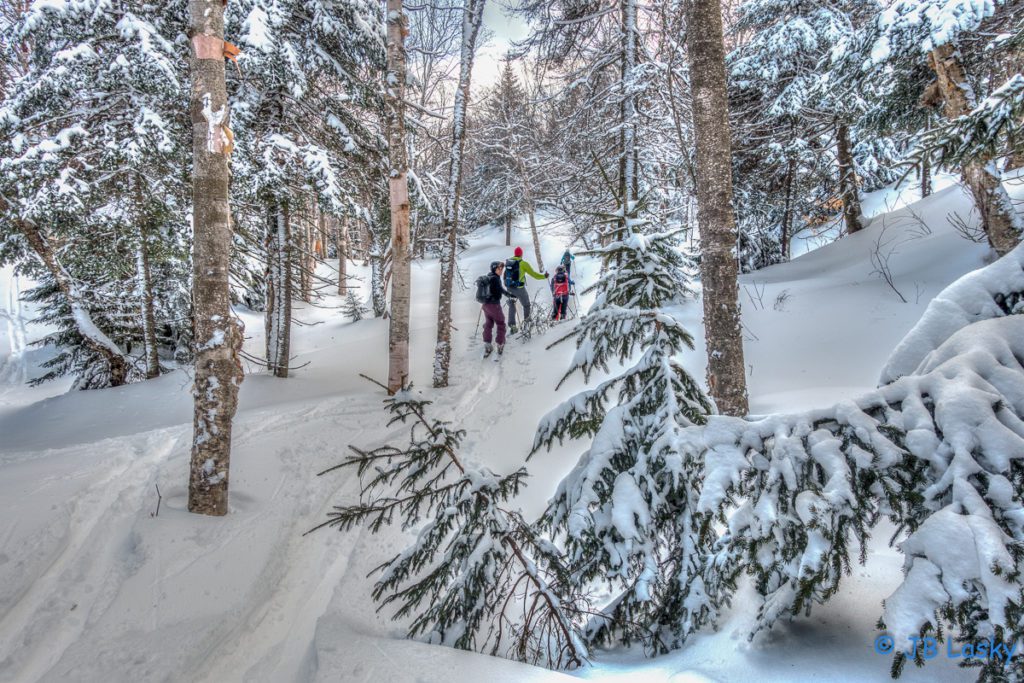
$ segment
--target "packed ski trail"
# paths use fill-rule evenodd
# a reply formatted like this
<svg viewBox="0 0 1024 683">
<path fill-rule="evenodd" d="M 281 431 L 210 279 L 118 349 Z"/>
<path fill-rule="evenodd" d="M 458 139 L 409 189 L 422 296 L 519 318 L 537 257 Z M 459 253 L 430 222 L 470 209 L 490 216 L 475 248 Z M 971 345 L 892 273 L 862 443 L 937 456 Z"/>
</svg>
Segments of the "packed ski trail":
<svg viewBox="0 0 1024 683">
<path fill-rule="evenodd" d="M 219 520 L 185 512 L 191 402 L 186 372 L 116 389 L 48 397 L 51 390 L 19 390 L 0 416 L 0 681 L 118 680 L 151 681 L 427 680 L 434 681 L 568 680 L 568 676 L 494 658 L 403 640 L 404 626 L 375 611 L 367 573 L 402 547 L 408 537 L 397 528 L 374 537 L 364 530 L 304 532 L 325 520 L 332 506 L 356 500 L 358 483 L 348 471 L 315 474 L 341 461 L 350 443 L 370 447 L 404 440 L 406 426 L 386 426 L 382 392 L 358 375 L 384 379 L 387 321 L 344 322 L 330 297 L 323 307 L 298 306 L 294 352 L 295 377 L 283 381 L 259 372 L 246 377 L 235 427 L 230 515 Z M 965 241 L 943 217 L 966 198 L 954 185 L 917 204 L 877 216 L 867 230 L 785 264 L 743 277 L 742 288 L 753 411 L 760 413 L 827 403 L 873 386 L 886 356 L 940 289 L 960 275 L 983 264 L 984 248 Z M 751 617 L 738 608 L 714 633 L 700 633 L 685 650 L 649 660 L 638 650 L 598 653 L 596 664 L 574 674 L 591 680 L 706 681 L 764 680 L 886 680 L 890 660 L 871 651 L 880 604 L 898 582 L 901 558 L 878 533 L 865 567 L 857 566 L 834 601 L 804 619 L 780 625 L 751 644 L 740 635 Z M 571 342 L 544 350 L 574 324 L 570 320 L 527 342 L 510 336 L 502 361 L 483 360 L 473 291 L 456 287 L 451 389 L 430 390 L 438 262 L 414 261 L 411 336 L 413 383 L 436 403 L 432 413 L 467 430 L 463 456 L 505 473 L 524 463 L 539 418 L 582 384 L 576 377 L 554 394 L 573 350 Z M 529 487 L 520 498 L 525 514 L 536 515 L 583 447 L 576 442 L 531 459 Z M 459 262 L 462 280 L 470 284 L 493 261 L 511 255 L 498 230 L 476 233 Z M 895 239 L 891 262 L 897 286 L 918 295 L 905 303 L 874 273 L 870 258 L 883 231 Z M 697 348 L 682 359 L 694 377 L 704 377 L 699 301 L 673 311 L 695 335 Z M 902 681 L 967 681 L 974 677 L 937 658 L 921 671 L 909 666 Z M 242 310 L 249 350 L 260 353 L 262 316 Z M 545 260 L 553 260 L 565 247 L 565 237 L 549 226 L 542 238 Z M 573 274 L 581 289 L 599 275 L 596 261 L 580 256 Z M 3 358 L 9 367 L 26 346 L 20 335 Z M 355 266 L 361 296 L 368 296 L 368 269 Z M 27 367 L 4 376 L 5 389 L 34 370 Z M 547 282 L 530 282 L 529 289 L 545 302 Z M 931 231 L 921 234 L 913 217 L 925 212 Z M 528 244 L 528 232 L 518 229 L 512 244 Z M 11 341 L 9 296 L 1 291 Z"/>
</svg>

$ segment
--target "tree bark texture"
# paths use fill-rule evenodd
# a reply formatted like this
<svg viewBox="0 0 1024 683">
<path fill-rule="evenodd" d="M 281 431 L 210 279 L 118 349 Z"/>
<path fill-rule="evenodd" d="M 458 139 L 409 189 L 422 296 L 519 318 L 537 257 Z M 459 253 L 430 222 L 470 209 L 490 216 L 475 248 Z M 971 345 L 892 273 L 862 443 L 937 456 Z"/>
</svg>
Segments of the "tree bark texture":
<svg viewBox="0 0 1024 683">
<path fill-rule="evenodd" d="M 143 330 L 143 342 L 146 367 L 146 379 L 152 379 L 158 377 L 160 373 L 151 272 L 149 258 L 149 224 L 144 208 L 144 198 L 145 192 L 142 177 L 135 177 L 134 182 L 136 209 L 136 221 L 138 233 L 138 241 L 136 245 L 136 270 L 137 286 Z"/>
<path fill-rule="evenodd" d="M 785 196 L 781 230 L 781 248 L 783 261 L 789 262 L 790 258 L 792 234 L 793 214 L 792 188 L 796 164 L 794 158 L 790 157 L 787 166 L 787 170 L 785 178 Z"/>
<path fill-rule="evenodd" d="M 160 376 L 160 370 L 156 332 L 153 291 L 148 252 L 148 231 L 144 223 L 138 225 L 139 239 L 136 251 L 136 273 L 143 328 L 143 337 L 147 379 L 152 379 Z"/>
<path fill-rule="evenodd" d="M 506 215 L 505 220 L 505 246 L 511 246 L 512 219 L 511 215 Z"/>
<path fill-rule="evenodd" d="M 267 236 L 266 240 L 268 259 L 267 275 L 266 341 L 267 368 L 277 377 L 286 378 L 288 374 L 290 351 L 290 334 L 292 287 L 292 253 L 291 216 L 288 203 L 280 199 L 273 199 L 268 207 Z"/>
<path fill-rule="evenodd" d="M 433 373 L 433 387 L 439 388 L 448 386 L 451 351 L 452 311 L 452 298 L 457 255 L 459 207 L 463 170 L 463 155 L 466 133 L 466 111 L 469 101 L 471 76 L 477 36 L 481 25 L 485 0 L 468 0 L 463 9 L 462 33 L 459 80 L 454 100 L 453 127 L 445 208 L 443 216 L 442 231 L 443 244 L 440 262 L 440 275 L 436 340 Z"/>
<path fill-rule="evenodd" d="M 621 25 L 623 46 L 621 55 L 620 88 L 622 100 L 620 106 L 621 122 L 620 193 L 626 213 L 630 212 L 637 197 L 638 183 L 636 144 L 636 86 L 634 82 L 636 75 L 638 45 L 637 0 L 621 0 Z M 625 222 L 623 218 L 621 238 L 625 235 Z"/>
<path fill-rule="evenodd" d="M 846 123 L 840 122 L 836 126 L 837 142 L 837 152 L 839 171 L 839 185 L 845 225 L 847 234 L 853 234 L 863 228 L 862 211 L 850 143 L 849 129 Z"/>
<path fill-rule="evenodd" d="M 404 113 L 405 109 L 406 59 L 404 40 L 408 32 L 402 0 L 387 0 L 387 58 L 386 95 L 388 102 L 387 134 L 389 153 L 389 186 L 391 237 L 391 297 L 389 327 L 389 350 L 388 391 L 393 394 L 406 385 L 409 375 L 410 258 L 409 251 L 409 234 L 410 204 L 408 190 L 408 161 L 405 136 Z"/>
<path fill-rule="evenodd" d="M 348 226 L 349 218 L 346 214 L 339 219 L 333 219 L 337 226 L 337 232 L 336 247 L 338 258 L 338 295 L 345 295 L 348 293 L 347 280 L 347 264 L 349 247 L 348 242 Z"/>
<path fill-rule="evenodd" d="M 736 416 L 746 415 L 748 407 L 737 281 L 738 269 L 734 251 L 737 245 L 737 234 L 733 209 L 731 174 L 731 136 L 729 126 L 721 10 L 719 0 L 703 0 L 690 4 L 688 27 L 688 49 L 693 99 L 694 136 L 696 143 L 698 218 L 701 233 L 703 300 L 708 360 L 707 379 L 710 393 L 721 413 Z"/>
<path fill-rule="evenodd" d="M 1013 249 L 1021 239 L 1022 222 L 1016 213 L 1011 200 L 1001 182 L 1001 176 L 993 160 L 981 158 L 965 162 L 961 169 L 962 179 L 972 193 L 990 246 L 1001 256 Z M 947 44 L 934 49 L 929 55 L 929 64 L 936 74 L 938 89 L 942 96 L 945 116 L 951 120 L 970 113 L 974 105 L 972 93 L 954 46 Z"/>
<path fill-rule="evenodd" d="M 192 444 L 188 508 L 191 512 L 212 515 L 227 514 L 232 421 L 237 407 L 237 395 L 243 374 L 238 354 L 242 340 L 242 330 L 231 314 L 229 303 L 229 264 L 232 236 L 228 196 L 229 186 L 228 154 L 225 149 L 226 134 L 222 131 L 228 120 L 223 50 L 224 24 L 223 4 L 217 0 L 189 0 L 189 21 L 191 89 L 190 115 L 193 126 L 193 282 L 194 334 L 196 349 L 194 388 L 194 435 Z"/>
</svg>

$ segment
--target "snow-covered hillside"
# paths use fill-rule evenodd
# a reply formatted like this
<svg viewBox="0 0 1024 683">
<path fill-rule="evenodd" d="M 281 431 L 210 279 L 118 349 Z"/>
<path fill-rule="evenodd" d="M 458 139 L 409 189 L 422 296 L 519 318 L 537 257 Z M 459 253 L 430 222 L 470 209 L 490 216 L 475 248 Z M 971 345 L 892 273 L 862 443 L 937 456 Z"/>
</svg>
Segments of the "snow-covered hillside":
<svg viewBox="0 0 1024 683">
<path fill-rule="evenodd" d="M 341 460 L 349 444 L 374 446 L 401 437 L 403 428 L 386 428 L 381 391 L 358 375 L 382 378 L 386 369 L 387 322 L 382 320 L 344 321 L 334 299 L 296 311 L 294 377 L 281 381 L 253 367 L 242 387 L 231 470 L 231 515 L 210 519 L 185 512 L 191 413 L 190 377 L 183 371 L 117 389 L 54 395 L 55 387 L 22 388 L 38 360 L 25 346 L 31 336 L 4 272 L 0 361 L 0 681 L 90 681 L 555 681 L 571 677 L 494 658 L 406 641 L 403 626 L 374 611 L 366 574 L 403 545 L 403 532 L 303 532 L 324 520 L 332 505 L 353 501 L 359 489 L 348 473 L 315 474 Z M 937 292 L 959 276 L 984 264 L 986 248 L 963 239 L 946 217 L 968 205 L 964 191 L 953 185 L 924 200 L 874 217 L 866 230 L 781 265 L 743 277 L 741 288 L 752 408 L 757 413 L 823 405 L 873 387 L 885 359 Z M 872 651 L 882 601 L 898 583 L 902 559 L 880 530 L 864 567 L 856 567 L 840 594 L 810 617 L 783 624 L 749 644 L 741 635 L 752 618 L 738 601 L 718 632 L 699 634 L 686 649 L 652 660 L 639 651 L 598 652 L 594 664 L 571 675 L 599 681 L 858 681 L 887 679 L 890 660 Z M 438 271 L 436 260 L 413 264 L 412 361 L 414 384 L 436 402 L 436 413 L 468 429 L 465 457 L 506 472 L 523 463 L 539 418 L 578 387 L 578 379 L 554 391 L 573 351 L 568 344 L 544 350 L 570 322 L 527 344 L 513 337 L 502 362 L 481 361 L 475 330 L 478 309 L 468 288 L 457 293 L 452 388 L 429 391 Z M 581 449 L 568 444 L 530 461 L 531 484 L 520 500 L 526 514 L 537 514 Z M 480 231 L 459 262 L 466 283 L 508 252 L 498 231 Z M 974 677 L 943 657 L 903 674 L 906 681 L 968 681 Z M 699 301 L 682 308 L 680 318 L 695 333 L 698 348 L 682 359 L 696 378 L 704 377 Z M 261 316 L 242 311 L 251 352 L 261 353 Z M 549 268 L 566 244 L 554 228 L 541 241 Z M 580 256 L 578 283 L 597 277 L 596 263 Z M 881 276 L 878 255 L 889 270 L 895 290 Z M 514 241 L 530 250 L 526 232 L 518 231 Z M 356 266 L 365 296 L 368 272 Z M 545 299 L 546 283 L 530 284 Z"/>
</svg>

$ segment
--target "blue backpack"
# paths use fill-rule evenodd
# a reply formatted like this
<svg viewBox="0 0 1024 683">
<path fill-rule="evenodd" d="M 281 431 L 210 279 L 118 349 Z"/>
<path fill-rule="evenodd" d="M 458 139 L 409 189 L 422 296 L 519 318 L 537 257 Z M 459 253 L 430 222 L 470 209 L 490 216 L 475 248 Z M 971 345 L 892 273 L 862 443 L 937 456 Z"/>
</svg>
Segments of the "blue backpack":
<svg viewBox="0 0 1024 683">
<path fill-rule="evenodd" d="M 520 260 L 515 258 L 511 258 L 506 261 L 504 273 L 504 282 L 506 288 L 521 287 L 523 283 L 520 280 Z"/>
</svg>

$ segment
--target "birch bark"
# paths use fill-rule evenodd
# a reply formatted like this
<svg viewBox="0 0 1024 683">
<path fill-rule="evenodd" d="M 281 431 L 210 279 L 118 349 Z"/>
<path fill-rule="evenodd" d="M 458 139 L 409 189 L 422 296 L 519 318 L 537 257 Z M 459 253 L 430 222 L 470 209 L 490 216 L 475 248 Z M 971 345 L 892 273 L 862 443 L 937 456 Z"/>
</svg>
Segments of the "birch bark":
<svg viewBox="0 0 1024 683">
<path fill-rule="evenodd" d="M 459 209 L 463 166 L 463 155 L 466 133 L 466 109 L 469 100 L 471 76 L 477 38 L 481 24 L 485 0 L 467 0 L 463 10 L 462 35 L 459 80 L 454 99 L 453 126 L 445 209 L 443 217 L 442 236 L 444 243 L 440 261 L 440 277 L 438 307 L 438 323 L 433 372 L 433 387 L 448 387 L 451 351 L 452 295 L 456 267 Z"/>
<path fill-rule="evenodd" d="M 404 41 L 408 32 L 402 0 L 387 0 L 387 69 L 385 89 L 388 102 L 387 134 L 389 153 L 389 186 L 391 237 L 391 307 L 389 323 L 389 367 L 387 384 L 389 393 L 396 393 L 407 382 L 409 373 L 409 317 L 410 283 L 409 230 L 410 206 L 408 190 L 408 160 L 406 147 L 404 114 L 405 110 L 406 60 Z"/>
</svg>

